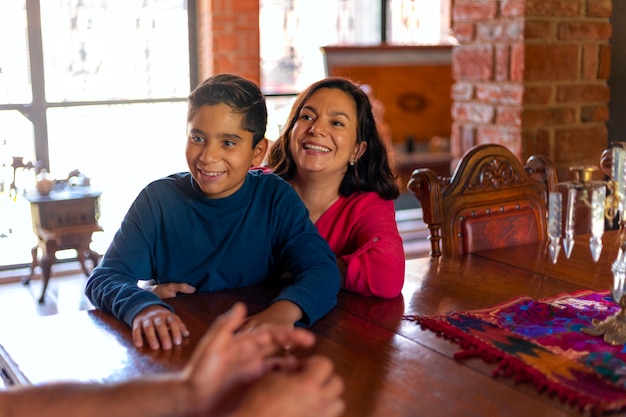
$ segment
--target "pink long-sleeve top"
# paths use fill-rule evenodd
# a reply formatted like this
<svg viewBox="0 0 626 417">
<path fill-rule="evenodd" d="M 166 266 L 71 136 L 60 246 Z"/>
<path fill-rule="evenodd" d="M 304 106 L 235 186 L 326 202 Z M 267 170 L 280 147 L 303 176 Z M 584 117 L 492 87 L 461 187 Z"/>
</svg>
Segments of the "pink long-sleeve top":
<svg viewBox="0 0 626 417">
<path fill-rule="evenodd" d="M 338 259 L 342 259 L 347 265 L 345 284 L 347 290 L 367 296 L 376 296 L 384 298 L 392 298 L 400 294 L 404 281 L 405 263 L 403 245 L 397 226 L 393 201 L 383 199 L 376 192 L 354 193 L 348 197 L 341 197 L 315 222 L 319 232 L 327 241 Z"/>
</svg>

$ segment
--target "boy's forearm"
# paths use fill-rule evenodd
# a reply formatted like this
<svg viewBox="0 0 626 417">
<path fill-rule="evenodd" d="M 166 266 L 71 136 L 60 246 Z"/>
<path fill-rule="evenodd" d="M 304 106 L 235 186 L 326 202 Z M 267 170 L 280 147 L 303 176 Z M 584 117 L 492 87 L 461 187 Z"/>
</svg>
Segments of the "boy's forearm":
<svg viewBox="0 0 626 417">
<path fill-rule="evenodd" d="M 299 306 L 293 302 L 286 300 L 281 300 L 274 302 L 271 306 L 266 309 L 266 312 L 276 317 L 283 318 L 281 321 L 289 321 L 293 324 L 300 320 L 302 317 L 303 313 Z"/>
</svg>

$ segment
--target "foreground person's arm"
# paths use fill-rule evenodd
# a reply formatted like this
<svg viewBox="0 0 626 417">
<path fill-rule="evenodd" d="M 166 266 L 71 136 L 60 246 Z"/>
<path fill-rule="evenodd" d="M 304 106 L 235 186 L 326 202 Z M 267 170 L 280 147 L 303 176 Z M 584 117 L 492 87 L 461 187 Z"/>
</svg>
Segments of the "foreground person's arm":
<svg viewBox="0 0 626 417">
<path fill-rule="evenodd" d="M 318 409 L 322 412 L 319 416 L 335 416 L 344 408 L 341 399 L 342 383 L 328 365 L 314 367 L 308 361 L 297 367 L 293 356 L 276 357 L 272 355 L 285 347 L 310 347 L 314 342 L 314 336 L 305 330 L 271 326 L 265 326 L 252 333 L 235 333 L 245 319 L 246 308 L 240 303 L 218 318 L 199 344 L 186 368 L 181 372 L 107 385 L 72 383 L 59 383 L 0 391 L 0 417 L 51 416 L 66 416 L 116 417 L 141 415 L 142 417 L 181 416 L 197 414 L 214 415 L 215 408 L 230 391 L 243 384 L 252 384 L 233 412 L 238 416 L 260 416 L 259 411 L 248 404 L 260 402 L 260 408 L 269 407 L 291 410 L 291 416 L 309 416 L 311 409 Z M 295 395 L 307 397 L 299 399 L 302 411 L 287 407 Z M 311 359 L 310 361 L 325 361 L 325 359 Z M 259 395 L 266 399 L 259 402 Z"/>
<path fill-rule="evenodd" d="M 343 381 L 334 373 L 332 362 L 324 357 L 314 356 L 303 362 L 300 369 L 293 371 L 270 373 L 250 389 L 239 403 L 237 409 L 229 417 L 334 417 L 342 414 L 345 409 L 345 404 L 341 397 L 344 388 Z"/>
</svg>

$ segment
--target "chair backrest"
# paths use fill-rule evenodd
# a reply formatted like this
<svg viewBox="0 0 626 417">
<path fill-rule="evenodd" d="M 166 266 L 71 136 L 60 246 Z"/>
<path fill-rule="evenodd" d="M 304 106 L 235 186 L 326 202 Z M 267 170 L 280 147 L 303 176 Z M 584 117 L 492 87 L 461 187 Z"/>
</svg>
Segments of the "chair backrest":
<svg viewBox="0 0 626 417">
<path fill-rule="evenodd" d="M 547 191 L 556 191 L 557 177 L 553 164 L 546 156 L 530 156 L 525 167 L 506 147 L 495 144 L 474 146 L 461 159 L 451 177 L 438 177 L 430 169 L 415 169 L 408 183 L 408 188 L 421 204 L 424 220 L 430 230 L 431 256 L 448 256 L 529 243 L 547 239 Z"/>
</svg>

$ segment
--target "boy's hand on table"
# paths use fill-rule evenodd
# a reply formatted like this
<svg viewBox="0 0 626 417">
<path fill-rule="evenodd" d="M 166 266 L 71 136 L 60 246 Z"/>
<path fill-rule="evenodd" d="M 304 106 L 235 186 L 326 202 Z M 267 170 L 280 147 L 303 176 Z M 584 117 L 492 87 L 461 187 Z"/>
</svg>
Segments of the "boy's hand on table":
<svg viewBox="0 0 626 417">
<path fill-rule="evenodd" d="M 154 293 L 162 299 L 176 297 L 178 293 L 188 294 L 192 294 L 196 292 L 196 288 L 191 285 L 184 283 L 167 283 L 163 284 L 147 285 L 143 288 Z"/>
<path fill-rule="evenodd" d="M 173 345 L 178 345 L 182 344 L 183 337 L 187 337 L 189 332 L 186 326 L 178 316 L 168 309 L 162 306 L 150 306 L 141 311 L 135 317 L 132 324 L 132 336 L 134 345 L 139 348 L 144 346 L 144 336 L 148 346 L 155 351 L 161 347 L 167 350 L 171 349 Z"/>
<path fill-rule="evenodd" d="M 274 303 L 266 309 L 247 318 L 247 319 L 239 331 L 240 332 L 249 332 L 264 324 L 271 324 L 293 328 L 295 322 L 301 319 L 302 315 L 301 309 L 295 304 L 289 301 L 281 300 Z"/>
</svg>

